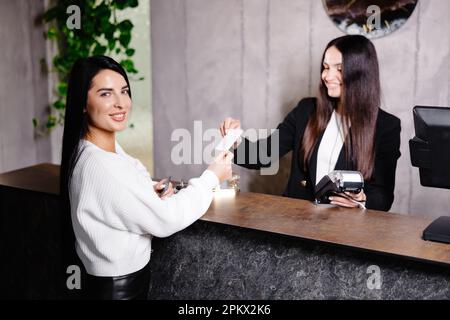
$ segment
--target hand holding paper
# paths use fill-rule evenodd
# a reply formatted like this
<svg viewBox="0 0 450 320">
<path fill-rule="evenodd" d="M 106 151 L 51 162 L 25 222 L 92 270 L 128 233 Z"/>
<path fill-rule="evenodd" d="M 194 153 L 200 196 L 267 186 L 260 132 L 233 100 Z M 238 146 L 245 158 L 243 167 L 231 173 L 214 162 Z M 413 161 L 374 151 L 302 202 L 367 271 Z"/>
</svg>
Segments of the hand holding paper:
<svg viewBox="0 0 450 320">
<path fill-rule="evenodd" d="M 215 149 L 219 151 L 228 151 L 232 146 L 240 137 L 242 135 L 243 131 L 242 129 L 228 129 L 226 134 L 222 139 L 216 146 Z"/>
</svg>

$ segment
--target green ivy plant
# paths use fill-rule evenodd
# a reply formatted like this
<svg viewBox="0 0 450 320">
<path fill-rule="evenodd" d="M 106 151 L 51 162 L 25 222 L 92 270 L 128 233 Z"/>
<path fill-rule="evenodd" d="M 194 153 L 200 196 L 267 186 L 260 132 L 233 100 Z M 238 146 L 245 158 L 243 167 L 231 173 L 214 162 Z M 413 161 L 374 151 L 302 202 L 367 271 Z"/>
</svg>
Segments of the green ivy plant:
<svg viewBox="0 0 450 320">
<path fill-rule="evenodd" d="M 50 106 L 50 111 L 46 123 L 40 125 L 38 118 L 33 118 L 33 124 L 38 133 L 48 133 L 58 125 L 63 125 L 64 119 L 68 77 L 73 63 L 79 58 L 94 55 L 114 55 L 119 58 L 119 62 L 129 74 L 138 74 L 132 58 L 136 50 L 129 47 L 132 37 L 133 23 L 127 19 L 119 21 L 116 15 L 117 11 L 138 6 L 140 0 L 55 0 L 50 8 L 42 15 L 43 21 L 47 27 L 44 36 L 48 41 L 57 41 L 58 52 L 53 58 L 51 72 L 56 72 L 58 80 L 55 90 L 56 100 Z M 73 5 L 80 7 L 80 28 L 69 28 L 67 22 L 70 15 L 68 8 Z"/>
</svg>

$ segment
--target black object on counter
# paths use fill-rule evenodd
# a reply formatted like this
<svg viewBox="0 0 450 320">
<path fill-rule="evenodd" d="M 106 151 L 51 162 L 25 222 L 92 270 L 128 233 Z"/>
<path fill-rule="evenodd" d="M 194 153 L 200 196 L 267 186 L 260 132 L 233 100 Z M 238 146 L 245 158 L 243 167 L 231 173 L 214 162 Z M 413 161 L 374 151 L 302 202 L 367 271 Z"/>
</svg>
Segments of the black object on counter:
<svg viewBox="0 0 450 320">
<path fill-rule="evenodd" d="M 423 235 L 423 240 L 435 241 L 445 243 L 450 243 L 450 216 L 442 216 L 435 220 L 424 230 Z"/>
</svg>

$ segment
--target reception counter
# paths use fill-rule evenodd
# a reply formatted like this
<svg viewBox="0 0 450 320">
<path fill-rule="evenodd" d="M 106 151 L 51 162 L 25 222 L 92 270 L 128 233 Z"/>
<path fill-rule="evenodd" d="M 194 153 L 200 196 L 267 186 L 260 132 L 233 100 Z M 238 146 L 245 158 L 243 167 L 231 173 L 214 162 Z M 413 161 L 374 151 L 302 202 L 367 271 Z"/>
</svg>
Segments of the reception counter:
<svg viewBox="0 0 450 320">
<path fill-rule="evenodd" d="M 433 219 L 360 209 L 349 209 L 317 205 L 303 200 L 246 192 L 241 192 L 231 197 L 217 193 L 207 213 L 190 227 L 168 238 L 153 238 L 153 250 L 151 262 L 152 275 L 149 294 L 149 299 L 450 299 L 450 245 L 421 240 L 422 231 Z M 13 291 L 16 296 L 58 298 L 51 274 L 60 266 L 55 262 L 60 254 L 58 222 L 58 166 L 43 164 L 36 166 L 0 175 L 1 260 L 8 262 L 2 267 L 11 280 L 7 284 L 13 289 L 15 279 L 20 282 Z M 18 269 L 29 276 L 24 280 L 17 276 Z M 16 229 L 21 225 L 27 225 L 26 232 Z M 33 279 L 36 271 L 48 270 Z"/>
</svg>

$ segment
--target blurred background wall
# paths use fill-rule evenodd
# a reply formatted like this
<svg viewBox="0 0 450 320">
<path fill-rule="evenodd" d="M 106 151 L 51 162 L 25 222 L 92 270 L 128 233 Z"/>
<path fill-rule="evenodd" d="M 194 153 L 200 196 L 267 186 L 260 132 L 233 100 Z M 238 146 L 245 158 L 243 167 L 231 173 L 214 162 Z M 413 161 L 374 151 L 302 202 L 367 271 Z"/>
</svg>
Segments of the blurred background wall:
<svg viewBox="0 0 450 320">
<path fill-rule="evenodd" d="M 172 148 L 179 143 L 171 140 L 171 133 L 178 128 L 185 128 L 193 132 L 195 120 L 202 120 L 202 129 L 216 128 L 225 117 L 230 116 L 240 119 L 244 128 L 274 128 L 301 98 L 314 95 L 319 81 L 320 60 L 325 46 L 330 40 L 343 34 L 328 17 L 321 1 L 313 0 L 151 0 L 152 66 L 153 70 L 154 163 L 156 176 L 171 175 L 175 178 L 187 178 L 200 174 L 206 165 L 175 165 L 170 161 Z M 402 119 L 402 155 L 398 162 L 395 201 L 391 211 L 420 215 L 437 216 L 449 213 L 450 191 L 420 187 L 418 169 L 411 168 L 408 141 L 414 135 L 412 108 L 416 105 L 450 106 L 450 21 L 447 16 L 450 11 L 450 0 L 420 0 L 412 16 L 401 29 L 386 37 L 374 40 L 379 56 L 383 95 L 383 108 Z M 236 167 L 235 171 L 241 175 L 241 190 L 278 194 L 282 194 L 289 172 L 289 156 L 281 160 L 279 173 L 275 176 L 260 177 L 258 173 Z"/>
<path fill-rule="evenodd" d="M 48 78 L 42 67 L 40 60 L 46 57 L 46 46 L 43 36 L 44 29 L 36 23 L 37 15 L 44 11 L 44 1 L 30 1 L 24 0 L 14 1 L 0 0 L 0 42 L 1 46 L 0 55 L 0 172 L 8 171 L 42 162 L 51 161 L 52 148 L 51 141 L 48 137 L 40 137 L 36 135 L 32 123 L 32 117 L 46 117 L 46 109 L 49 103 L 48 98 Z"/>
</svg>

